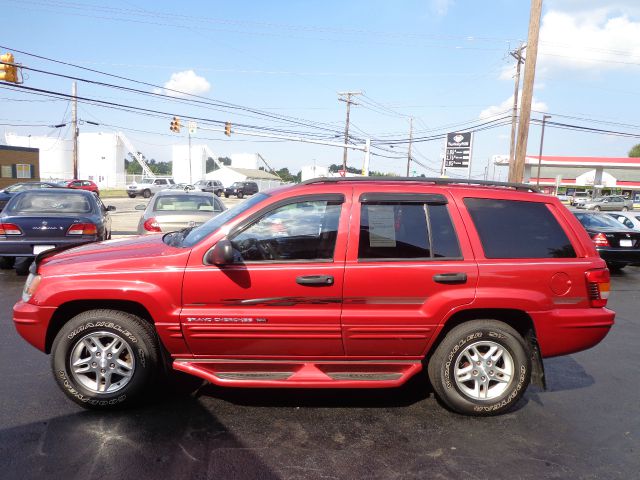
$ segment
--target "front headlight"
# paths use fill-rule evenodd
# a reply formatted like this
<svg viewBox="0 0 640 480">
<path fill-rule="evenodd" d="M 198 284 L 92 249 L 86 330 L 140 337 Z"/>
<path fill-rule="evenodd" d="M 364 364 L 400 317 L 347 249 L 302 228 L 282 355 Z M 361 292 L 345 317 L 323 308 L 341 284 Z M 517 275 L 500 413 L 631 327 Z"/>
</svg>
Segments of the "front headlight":
<svg viewBox="0 0 640 480">
<path fill-rule="evenodd" d="M 30 273 L 27 278 L 23 289 L 22 298 L 22 302 L 27 302 L 31 299 L 37 288 L 41 280 L 41 276 L 37 274 Z"/>
</svg>

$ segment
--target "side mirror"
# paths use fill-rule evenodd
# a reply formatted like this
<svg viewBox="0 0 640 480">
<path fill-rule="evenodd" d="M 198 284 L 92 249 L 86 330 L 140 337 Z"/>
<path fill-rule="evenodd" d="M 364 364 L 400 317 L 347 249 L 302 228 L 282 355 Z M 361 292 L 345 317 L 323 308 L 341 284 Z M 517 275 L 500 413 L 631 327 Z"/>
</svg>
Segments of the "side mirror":
<svg viewBox="0 0 640 480">
<path fill-rule="evenodd" d="M 110 206 L 107 206 L 107 211 L 116 211 L 116 207 L 112 205 L 108 205 Z"/>
<path fill-rule="evenodd" d="M 139 204 L 134 207 L 136 211 L 137 210 L 145 210 L 147 207 L 148 206 L 143 204 Z"/>
<path fill-rule="evenodd" d="M 212 264 L 220 266 L 234 263 L 234 251 L 232 243 L 227 239 L 221 239 L 207 254 L 205 260 L 207 264 Z"/>
</svg>

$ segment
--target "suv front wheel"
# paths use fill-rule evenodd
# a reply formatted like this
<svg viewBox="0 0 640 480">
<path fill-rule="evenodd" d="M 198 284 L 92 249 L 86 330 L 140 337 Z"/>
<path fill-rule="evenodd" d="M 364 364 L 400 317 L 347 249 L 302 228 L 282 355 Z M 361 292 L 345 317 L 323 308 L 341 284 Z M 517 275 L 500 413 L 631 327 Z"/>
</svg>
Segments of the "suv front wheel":
<svg viewBox="0 0 640 480">
<path fill-rule="evenodd" d="M 66 395 L 74 401 L 86 408 L 98 408 L 105 409 L 128 405 L 139 399 L 148 388 L 153 380 L 158 367 L 159 351 L 153 330 L 150 325 L 138 317 L 121 311 L 111 310 L 91 310 L 79 314 L 66 323 L 58 333 L 53 343 L 51 363 L 55 379 Z"/>
<path fill-rule="evenodd" d="M 440 344 L 429 361 L 428 370 L 429 378 L 436 394 L 441 401 L 452 410 L 462 414 L 480 416 L 499 415 L 513 408 L 525 391 L 530 381 L 531 371 L 531 363 L 524 340 L 514 329 L 502 322 L 491 320 L 475 320 L 457 326 L 449 332 Z"/>
</svg>

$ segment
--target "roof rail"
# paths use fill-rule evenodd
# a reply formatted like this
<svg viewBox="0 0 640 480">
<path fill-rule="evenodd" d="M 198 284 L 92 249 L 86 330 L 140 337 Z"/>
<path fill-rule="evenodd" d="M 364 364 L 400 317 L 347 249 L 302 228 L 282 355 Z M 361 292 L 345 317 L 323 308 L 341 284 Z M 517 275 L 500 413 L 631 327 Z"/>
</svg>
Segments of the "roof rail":
<svg viewBox="0 0 640 480">
<path fill-rule="evenodd" d="M 540 190 L 534 186 L 521 183 L 503 182 L 487 180 L 459 179 L 447 178 L 410 177 L 386 177 L 323 177 L 311 179 L 301 182 L 300 185 L 305 185 L 323 183 L 354 182 L 379 181 L 394 182 L 406 182 L 429 183 L 439 185 L 453 185 L 457 184 L 468 185 L 474 185 L 496 187 L 512 188 L 516 190 L 540 193 Z"/>
</svg>

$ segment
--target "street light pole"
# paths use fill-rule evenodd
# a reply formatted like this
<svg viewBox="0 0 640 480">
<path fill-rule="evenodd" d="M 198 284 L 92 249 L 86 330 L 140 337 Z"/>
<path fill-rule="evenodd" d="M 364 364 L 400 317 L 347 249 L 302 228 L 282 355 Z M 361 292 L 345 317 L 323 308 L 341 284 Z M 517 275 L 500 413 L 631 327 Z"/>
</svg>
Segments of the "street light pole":
<svg viewBox="0 0 640 480">
<path fill-rule="evenodd" d="M 536 185 L 539 186 L 540 180 L 541 159 L 543 150 L 543 145 L 545 128 L 546 120 L 552 116 L 550 115 L 543 115 L 542 128 L 541 134 L 539 154 L 538 161 L 536 181 Z"/>
</svg>

